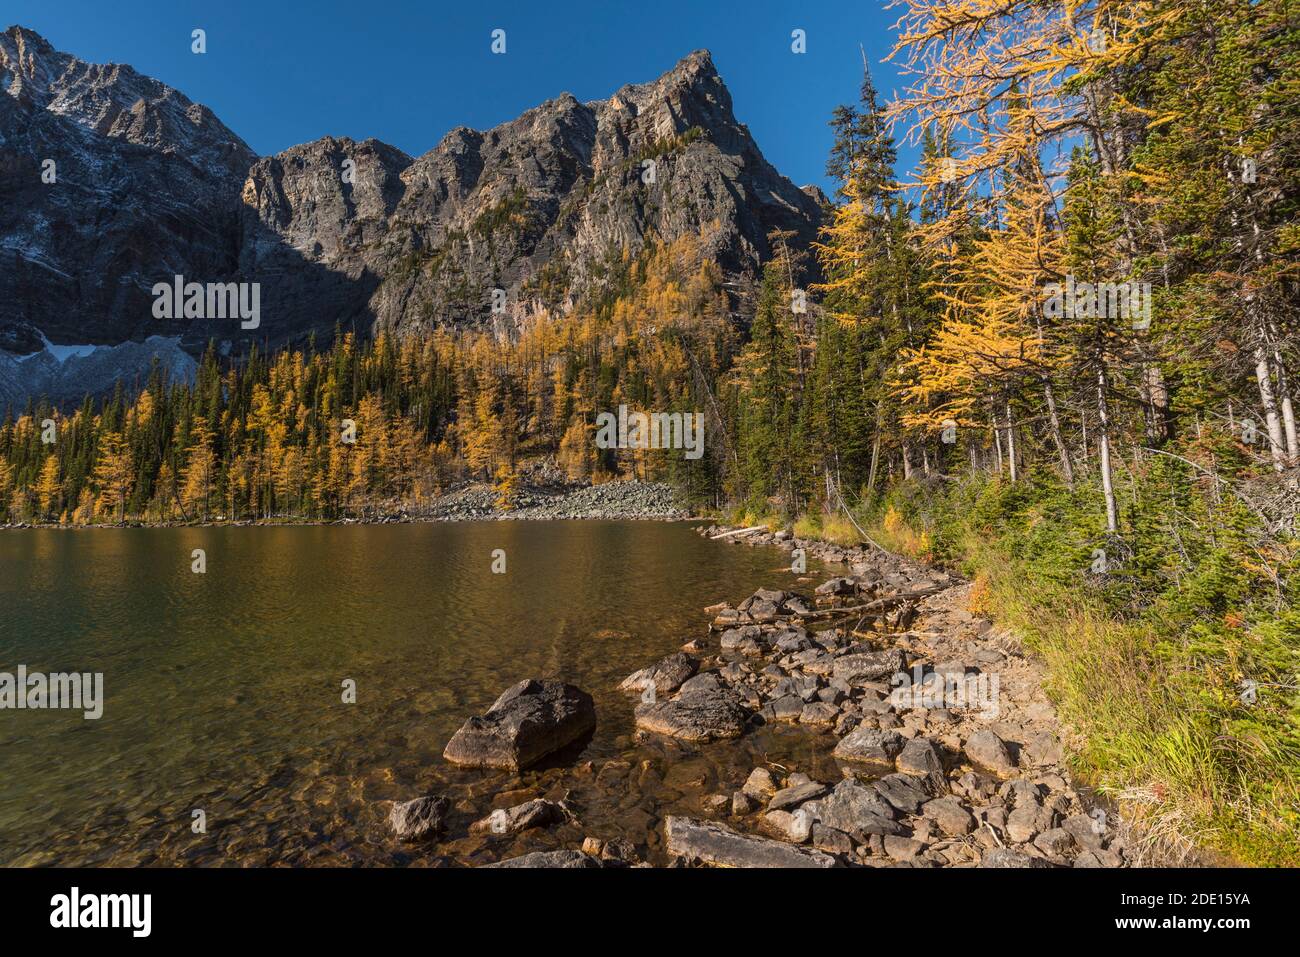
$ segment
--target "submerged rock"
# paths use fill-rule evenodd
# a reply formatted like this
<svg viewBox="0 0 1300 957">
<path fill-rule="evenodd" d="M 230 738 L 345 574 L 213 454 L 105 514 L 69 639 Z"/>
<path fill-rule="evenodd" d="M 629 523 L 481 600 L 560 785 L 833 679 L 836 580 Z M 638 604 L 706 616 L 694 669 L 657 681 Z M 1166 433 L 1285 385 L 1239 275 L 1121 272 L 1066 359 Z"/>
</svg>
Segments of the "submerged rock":
<svg viewBox="0 0 1300 957">
<path fill-rule="evenodd" d="M 743 734 L 749 714 L 737 693 L 718 684 L 714 674 L 697 675 L 684 684 L 676 696 L 670 699 L 640 703 L 635 710 L 637 727 L 653 732 L 691 741 L 707 741 L 739 737 Z M 713 678 L 712 683 L 701 679 Z"/>
<path fill-rule="evenodd" d="M 456 764 L 519 770 L 531 766 L 550 754 L 580 739 L 595 727 L 596 715 L 591 696 L 575 686 L 554 680 L 525 679 L 504 692 L 484 715 L 471 717 L 454 735 L 444 750 L 444 758 Z"/>
<path fill-rule="evenodd" d="M 395 803 L 390 811 L 389 822 L 390 826 L 399 840 L 410 842 L 437 837 L 445 828 L 445 818 L 450 806 L 450 801 L 445 797 L 434 795 L 429 795 L 412 800 Z"/>
<path fill-rule="evenodd" d="M 756 767 L 751 772 L 741 790 L 748 795 L 759 800 L 769 797 L 775 794 L 778 788 L 775 779 L 769 770 L 764 767 Z"/>
<path fill-rule="evenodd" d="M 619 687 L 624 691 L 644 691 L 648 686 L 653 686 L 657 694 L 669 694 L 675 691 L 698 671 L 699 661 L 690 655 L 680 651 L 651 666 L 638 670 L 623 680 Z"/>
</svg>

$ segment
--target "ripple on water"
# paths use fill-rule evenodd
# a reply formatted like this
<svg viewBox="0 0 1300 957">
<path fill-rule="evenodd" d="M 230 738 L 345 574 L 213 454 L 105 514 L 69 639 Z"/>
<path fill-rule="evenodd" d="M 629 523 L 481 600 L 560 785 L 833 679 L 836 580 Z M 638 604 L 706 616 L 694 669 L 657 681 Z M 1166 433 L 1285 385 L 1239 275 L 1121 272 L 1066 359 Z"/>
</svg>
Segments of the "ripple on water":
<svg viewBox="0 0 1300 957">
<path fill-rule="evenodd" d="M 666 813 L 703 813 L 707 796 L 737 790 L 755 764 L 771 760 L 832 781 L 840 776 L 817 732 L 789 726 L 759 728 L 739 741 L 697 746 L 635 735 L 632 713 L 637 697 L 617 691 L 620 679 L 706 632 L 705 605 L 746 597 L 757 587 L 794 587 L 778 553 L 704 540 L 684 524 L 617 522 L 469 522 L 425 525 L 9 531 L 0 536 L 0 659 L 34 669 L 103 671 L 107 702 L 98 723 L 62 712 L 7 712 L 0 731 L 0 863 L 15 865 L 471 865 L 526 852 L 577 846 L 585 835 L 629 840 L 662 861 L 657 829 Z M 451 767 L 440 758 L 443 745 L 468 715 L 484 711 L 503 690 L 523 677 L 559 677 L 591 692 L 599 721 L 592 739 L 562 764 L 519 773 Z M 400 846 L 386 831 L 387 801 L 445 792 L 453 801 L 448 841 L 432 846 Z M 468 825 L 493 809 L 533 798 L 568 799 L 579 822 L 512 836 L 468 835 Z M 208 555 L 205 576 L 190 571 L 190 552 L 201 547 Z M 508 553 L 507 574 L 491 574 L 495 548 Z M 356 684 L 356 704 L 342 703 L 343 681 Z M 193 833 L 193 811 L 206 814 L 207 833 Z"/>
</svg>

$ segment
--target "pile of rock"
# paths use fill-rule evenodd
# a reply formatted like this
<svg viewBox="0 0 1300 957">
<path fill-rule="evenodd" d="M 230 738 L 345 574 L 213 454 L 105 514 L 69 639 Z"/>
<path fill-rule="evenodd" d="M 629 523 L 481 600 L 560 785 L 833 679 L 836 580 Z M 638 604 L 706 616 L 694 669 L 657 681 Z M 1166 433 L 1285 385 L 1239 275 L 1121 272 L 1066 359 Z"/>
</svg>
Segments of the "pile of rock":
<svg viewBox="0 0 1300 957">
<path fill-rule="evenodd" d="M 452 489 L 432 502 L 421 514 L 421 518 L 454 521 L 494 519 L 537 520 L 578 519 L 618 520 L 631 519 L 673 519 L 686 517 L 688 513 L 682 509 L 670 485 L 635 481 L 608 482 L 598 485 L 521 485 L 513 491 L 511 509 L 503 510 L 497 506 L 498 493 L 490 484 L 468 483 Z"/>
<path fill-rule="evenodd" d="M 794 722 L 834 734 L 831 750 L 844 778 L 834 783 L 773 766 L 756 768 L 737 790 L 713 803 L 730 814 L 728 823 L 670 816 L 665 823 L 665 846 L 682 861 L 733 866 L 1106 866 L 1124 865 L 1124 841 L 1103 809 L 1091 805 L 1069 784 L 1054 716 L 1034 664 L 1006 648 L 990 623 L 963 610 L 967 587 L 927 569 L 872 556 L 870 573 L 832 578 L 814 589 L 814 598 L 764 588 L 736 606 L 711 606 L 713 640 L 691 642 L 696 653 L 716 646 L 716 654 L 690 661 L 690 676 L 669 699 L 636 706 L 637 725 L 643 731 L 699 741 L 738 736 L 764 722 Z M 969 678 L 996 674 L 991 707 L 919 707 L 896 693 L 908 673 Z M 809 626 L 829 609 L 851 622 L 868 605 L 882 631 Z M 647 674 L 685 674 L 687 666 L 667 660 L 645 670 L 627 690 L 648 687 Z M 762 537 L 772 544 L 797 543 L 793 538 Z M 926 630 L 905 631 L 916 615 Z"/>
<path fill-rule="evenodd" d="M 488 768 L 525 769 L 590 736 L 597 722 L 591 695 L 572 685 L 553 680 L 525 679 L 505 691 L 484 714 L 470 717 L 448 742 L 443 757 L 455 764 Z M 500 808 L 468 825 L 470 834 L 515 835 L 534 828 L 545 828 L 574 821 L 574 814 L 565 802 L 535 799 L 507 808 Z M 432 840 L 447 832 L 451 801 L 442 795 L 429 795 L 392 805 L 388 825 L 399 840 L 409 842 Z M 579 867 L 600 866 L 600 859 L 579 851 L 537 852 L 491 866 L 524 867 Z"/>
<path fill-rule="evenodd" d="M 620 689 L 641 699 L 633 706 L 638 733 L 698 744 L 739 738 L 758 726 L 777 722 L 805 726 L 839 767 L 840 780 L 818 780 L 792 767 L 761 765 L 703 803 L 716 820 L 670 814 L 663 819 L 663 841 L 670 863 L 744 867 L 816 867 L 855 866 L 1114 867 L 1126 864 L 1125 843 L 1113 819 L 1071 786 L 1053 709 L 1042 692 L 1041 672 L 1002 633 L 964 608 L 969 585 L 904 561 L 831 546 L 831 553 L 854 560 L 853 574 L 826 580 L 808 595 L 763 588 L 736 605 L 712 605 L 709 635 L 625 678 Z M 484 714 L 468 719 L 443 752 L 453 763 L 520 770 L 584 741 L 596 724 L 591 696 L 563 682 L 529 679 L 509 688 Z M 491 867 L 604 867 L 638 863 L 638 850 L 625 840 L 607 842 L 589 836 L 579 849 L 532 852 Z M 469 833 L 513 834 L 574 823 L 568 803 L 535 798 L 469 822 Z M 399 840 L 425 840 L 446 833 L 452 807 L 444 796 L 428 795 L 394 805 L 389 821 Z M 938 683 L 994 678 L 987 701 L 928 701 L 899 694 L 921 676 Z M 766 543 L 793 548 L 799 540 L 761 533 Z"/>
</svg>

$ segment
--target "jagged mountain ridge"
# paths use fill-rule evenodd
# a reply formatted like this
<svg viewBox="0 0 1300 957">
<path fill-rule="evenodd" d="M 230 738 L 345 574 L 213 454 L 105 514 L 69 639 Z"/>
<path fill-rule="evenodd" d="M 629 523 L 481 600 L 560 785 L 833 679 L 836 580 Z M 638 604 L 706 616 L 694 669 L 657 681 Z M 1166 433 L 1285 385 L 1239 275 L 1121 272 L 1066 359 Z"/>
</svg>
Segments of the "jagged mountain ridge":
<svg viewBox="0 0 1300 957">
<path fill-rule="evenodd" d="M 207 109 L 127 66 L 90 64 L 55 49 L 31 30 L 11 26 L 0 40 L 0 263 L 0 348 L 19 354 L 40 348 L 41 335 L 56 343 L 114 344 L 154 336 L 176 337 L 193 352 L 214 336 L 238 352 L 249 338 L 276 345 L 343 326 L 423 335 L 437 325 L 492 322 L 491 290 L 507 292 L 507 323 L 582 294 L 598 282 L 606 257 L 647 242 L 703 231 L 708 251 L 728 273 L 754 274 L 768 253 L 766 235 L 771 228 L 791 229 L 807 243 L 821 220 L 818 201 L 775 171 L 733 114 L 730 94 L 705 50 L 692 53 L 657 80 L 623 87 L 608 99 L 582 103 L 566 93 L 486 132 L 457 127 L 417 159 L 376 140 L 321 139 L 260 159 Z M 151 285 L 179 274 L 199 282 L 260 282 L 262 325 L 246 333 L 232 320 L 162 320 L 153 318 Z M 41 184 L 41 163 L 49 157 L 57 162 L 58 184 Z M 653 182 L 643 182 L 643 160 L 655 161 Z"/>
<path fill-rule="evenodd" d="M 155 334 L 173 336 L 186 331 L 152 320 L 151 284 L 174 268 L 201 274 L 228 274 L 237 266 L 238 207 L 228 198 L 239 189 L 256 155 L 206 108 L 126 66 L 89 64 L 55 50 L 34 32 L 12 27 L 0 39 L 0 191 L 0 346 L 14 352 L 38 345 L 40 332 L 57 342 L 114 344 Z M 44 161 L 53 160 L 56 183 L 41 181 Z"/>
<path fill-rule="evenodd" d="M 794 230 L 806 242 L 814 234 L 820 210 L 814 197 L 794 187 L 764 160 L 746 129 L 734 120 L 729 95 L 706 52 L 696 52 L 654 83 L 624 87 L 608 100 L 582 103 L 564 94 L 489 132 L 454 129 L 432 150 L 415 160 L 376 141 L 319 140 L 255 162 L 243 190 L 247 216 L 241 264 L 244 273 L 291 270 L 294 255 L 357 278 L 370 299 L 350 304 L 360 319 L 373 314 L 379 325 L 402 332 L 425 331 L 438 322 L 477 322 L 488 318 L 491 288 L 504 288 L 516 318 L 544 303 L 554 290 L 582 292 L 611 250 L 639 249 L 651 234 L 665 240 L 704 230 L 709 251 L 727 271 L 754 273 L 768 253 L 766 235 L 775 226 Z M 329 291 L 328 277 L 306 273 L 320 282 L 304 291 L 287 288 L 277 314 Z M 349 189 L 340 176 L 345 159 L 356 163 L 356 181 Z M 642 182 L 645 159 L 655 160 L 654 183 Z"/>
</svg>

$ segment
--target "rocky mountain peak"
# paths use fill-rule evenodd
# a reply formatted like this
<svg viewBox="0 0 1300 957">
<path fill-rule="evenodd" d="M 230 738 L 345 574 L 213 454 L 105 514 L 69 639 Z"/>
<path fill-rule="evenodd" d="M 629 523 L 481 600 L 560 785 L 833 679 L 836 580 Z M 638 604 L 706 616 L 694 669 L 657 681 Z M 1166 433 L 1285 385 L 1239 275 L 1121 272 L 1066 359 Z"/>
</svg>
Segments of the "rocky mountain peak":
<svg viewBox="0 0 1300 957">
<path fill-rule="evenodd" d="M 123 64 L 92 64 L 54 49 L 42 36 L 28 29 L 14 25 L 0 35 L 0 65 L 5 91 L 29 114 L 40 111 L 68 119 L 94 134 L 121 140 L 182 157 L 215 175 L 241 177 L 256 154 L 206 107 L 193 102 L 176 90 Z"/>
<path fill-rule="evenodd" d="M 600 290 L 611 257 L 686 235 L 703 236 L 703 249 L 726 273 L 755 275 L 769 254 L 766 236 L 773 227 L 792 230 L 806 242 L 814 238 L 822 213 L 817 199 L 776 172 L 733 112 L 732 99 L 707 50 L 694 51 L 656 79 L 625 85 L 605 99 L 584 102 L 565 92 L 488 131 L 456 127 L 418 158 L 377 140 L 327 136 L 260 159 L 207 108 L 126 65 L 93 65 L 58 51 L 31 30 L 11 26 L 0 40 L 0 241 L 0 342 L 114 344 L 156 336 L 176 338 L 194 352 L 214 337 L 235 354 L 255 340 L 276 346 L 343 325 L 363 334 L 382 327 L 399 335 L 422 335 L 443 324 L 512 324 Z M 261 325 L 250 333 L 227 321 L 154 319 L 150 289 L 179 275 L 200 283 L 241 281 L 261 284 Z M 58 161 L 58 184 L 42 184 L 41 167 L 48 157 Z M 510 306 L 504 317 L 490 308 L 502 289 Z"/>
<path fill-rule="evenodd" d="M 72 60 L 70 56 L 60 54 L 40 35 L 21 26 L 13 25 L 0 34 L 0 65 L 5 71 L 5 91 L 15 97 L 35 98 L 48 88 L 52 78 L 60 73 L 61 61 Z"/>
</svg>

